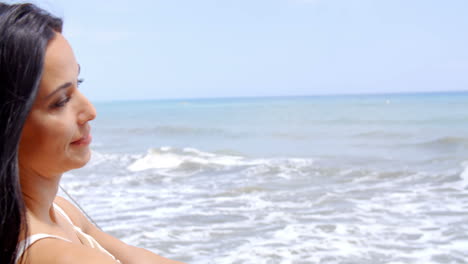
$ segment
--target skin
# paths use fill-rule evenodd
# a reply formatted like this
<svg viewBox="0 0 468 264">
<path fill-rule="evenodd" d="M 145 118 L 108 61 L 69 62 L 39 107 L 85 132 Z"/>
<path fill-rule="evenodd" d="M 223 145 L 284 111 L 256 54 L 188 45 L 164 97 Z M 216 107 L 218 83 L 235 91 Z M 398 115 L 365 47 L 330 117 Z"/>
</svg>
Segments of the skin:
<svg viewBox="0 0 468 264">
<path fill-rule="evenodd" d="M 89 144 L 76 144 L 76 141 L 90 134 L 90 127 L 89 122 L 95 118 L 96 111 L 92 104 L 78 91 L 78 82 L 79 66 L 76 61 L 73 51 L 66 39 L 61 34 L 57 33 L 49 43 L 46 50 L 44 68 L 37 97 L 24 126 L 21 137 L 19 149 L 19 166 L 21 187 L 27 210 L 26 216 L 28 221 L 29 235 L 40 233 L 55 235 L 68 239 L 70 242 L 52 238 L 40 240 L 32 245 L 25 253 L 25 263 L 30 264 L 80 263 L 93 264 L 117 263 L 111 257 L 95 249 L 82 245 L 78 238 L 72 225 L 59 213 L 54 210 L 53 202 L 57 203 L 69 216 L 74 224 L 93 237 L 107 250 L 124 264 L 164 263 L 169 264 L 182 263 L 164 258 L 146 250 L 128 245 L 96 228 L 76 207 L 64 199 L 56 196 L 61 176 L 64 172 L 84 166 L 89 161 L 91 154 Z"/>
</svg>

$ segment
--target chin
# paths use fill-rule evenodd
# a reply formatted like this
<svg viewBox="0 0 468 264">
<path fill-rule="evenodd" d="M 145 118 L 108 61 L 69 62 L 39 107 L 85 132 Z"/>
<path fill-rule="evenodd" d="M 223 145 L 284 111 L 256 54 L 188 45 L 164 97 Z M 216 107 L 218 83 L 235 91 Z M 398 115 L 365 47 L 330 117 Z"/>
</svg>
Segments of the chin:
<svg viewBox="0 0 468 264">
<path fill-rule="evenodd" d="M 84 153 L 81 157 L 77 157 L 73 159 L 73 163 L 72 167 L 74 167 L 71 169 L 78 169 L 83 167 L 90 161 L 91 157 L 91 150 L 89 150 L 85 155 Z"/>
</svg>

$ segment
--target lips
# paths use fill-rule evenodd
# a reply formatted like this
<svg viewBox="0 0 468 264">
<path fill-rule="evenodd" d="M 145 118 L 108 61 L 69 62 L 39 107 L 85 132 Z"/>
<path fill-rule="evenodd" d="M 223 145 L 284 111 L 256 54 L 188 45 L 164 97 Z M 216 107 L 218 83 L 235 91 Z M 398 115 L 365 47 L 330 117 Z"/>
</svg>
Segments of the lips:
<svg viewBox="0 0 468 264">
<path fill-rule="evenodd" d="M 77 140 L 72 142 L 71 144 L 74 145 L 89 145 L 91 143 L 92 139 L 92 137 L 90 133 L 88 131 L 84 136 Z"/>
</svg>

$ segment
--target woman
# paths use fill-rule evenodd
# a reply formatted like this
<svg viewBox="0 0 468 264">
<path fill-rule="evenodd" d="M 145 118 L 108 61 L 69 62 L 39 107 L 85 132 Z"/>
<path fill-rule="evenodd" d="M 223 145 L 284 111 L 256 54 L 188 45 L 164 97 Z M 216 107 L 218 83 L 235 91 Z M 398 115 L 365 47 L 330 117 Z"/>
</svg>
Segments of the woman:
<svg viewBox="0 0 468 264">
<path fill-rule="evenodd" d="M 181 263 L 166 259 L 143 249 L 130 246 L 96 228 L 77 208 L 64 199 L 56 196 L 61 176 L 66 171 L 84 166 L 89 161 L 91 136 L 89 122 L 95 118 L 96 112 L 93 106 L 78 90 L 80 68 L 67 41 L 61 34 L 62 21 L 31 4 L 6 5 L 0 3 L 0 184 L 0 264 L 27 263 L 125 263 Z"/>
</svg>

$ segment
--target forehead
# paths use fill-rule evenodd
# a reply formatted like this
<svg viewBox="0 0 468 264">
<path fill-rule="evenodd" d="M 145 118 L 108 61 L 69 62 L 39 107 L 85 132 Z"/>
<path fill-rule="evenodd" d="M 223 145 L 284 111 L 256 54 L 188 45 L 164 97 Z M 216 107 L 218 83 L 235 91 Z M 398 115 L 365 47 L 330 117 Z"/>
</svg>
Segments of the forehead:
<svg viewBox="0 0 468 264">
<path fill-rule="evenodd" d="M 40 87 L 39 93 L 46 93 L 51 91 L 65 82 L 72 82 L 76 79 L 79 69 L 72 49 L 67 40 L 60 33 L 56 33 L 55 37 L 51 40 L 50 40 L 46 49 L 43 72 Z"/>
</svg>

